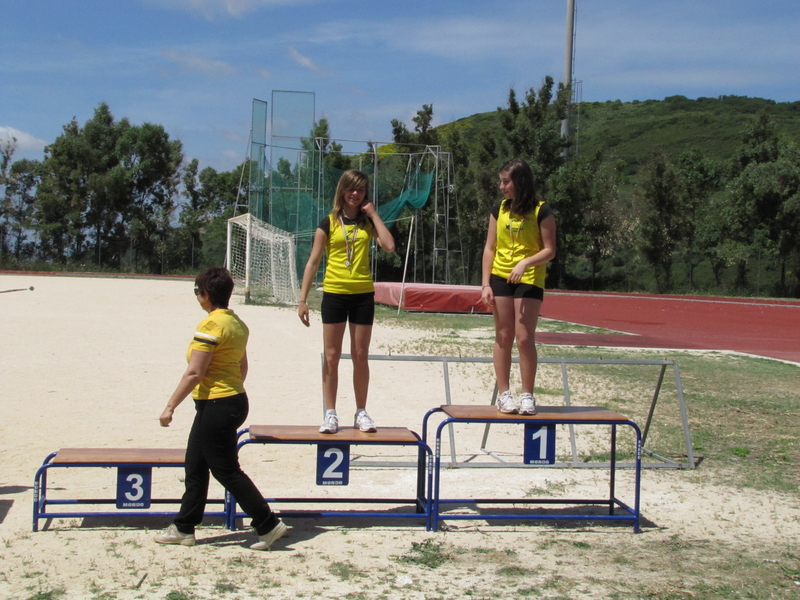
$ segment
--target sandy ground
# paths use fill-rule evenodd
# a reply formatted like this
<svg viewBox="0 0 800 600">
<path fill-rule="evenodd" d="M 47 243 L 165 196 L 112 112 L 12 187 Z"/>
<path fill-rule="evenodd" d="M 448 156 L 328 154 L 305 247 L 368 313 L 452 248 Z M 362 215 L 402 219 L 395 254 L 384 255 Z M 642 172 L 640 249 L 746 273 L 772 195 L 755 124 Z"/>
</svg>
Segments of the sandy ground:
<svg viewBox="0 0 800 600">
<path fill-rule="evenodd" d="M 605 597 L 613 594 L 620 576 L 620 561 L 610 558 L 623 547 L 640 554 L 678 539 L 706 547 L 749 548 L 755 560 L 774 561 L 800 538 L 800 509 L 795 497 L 719 488 L 698 472 L 646 471 L 642 485 L 643 534 L 634 536 L 630 527 L 595 523 L 530 525 L 481 520 L 449 521 L 440 533 L 426 532 L 420 521 L 391 519 L 287 519 L 291 532 L 269 552 L 255 553 L 246 548 L 255 539 L 249 530 L 230 532 L 213 520 L 198 530 L 199 545 L 192 548 L 159 546 L 152 542 L 152 529 L 166 526 L 165 519 L 55 519 L 36 534 L 30 531 L 34 472 L 49 453 L 65 447 L 183 447 L 194 411 L 190 401 L 178 408 L 172 428 L 161 428 L 156 420 L 185 367 L 184 353 L 191 333 L 204 315 L 195 302 L 191 282 L 77 277 L 41 277 L 0 275 L 0 291 L 32 286 L 36 289 L 0 294 L 5 316 L 0 328 L 3 386 L 0 419 L 0 598 L 181 598 L 306 598 L 423 598 L 492 597 Z M 243 305 L 237 297 L 232 307 L 250 326 L 248 393 L 252 402 L 249 423 L 319 425 L 321 413 L 320 372 L 321 328 L 316 314 L 308 330 L 290 309 Z M 250 446 L 242 450 L 242 465 L 267 496 L 340 495 L 407 498 L 413 495 L 415 470 L 407 468 L 352 468 L 348 489 L 323 489 L 315 485 L 315 449 L 310 446 Z M 445 402 L 441 366 L 429 363 L 377 362 L 373 363 L 369 410 L 379 426 L 407 427 L 420 433 L 424 412 Z M 520 497 L 552 490 L 563 497 L 602 497 L 607 491 L 607 473 L 597 470 L 463 469 L 447 472 L 444 483 L 455 497 Z M 114 497 L 115 475 L 109 469 L 51 470 L 52 494 Z M 451 376 L 454 403 L 488 403 L 492 380 L 486 367 L 457 368 Z M 376 325 L 371 352 L 385 355 L 403 340 L 427 334 Z M 520 449 L 519 431 L 511 427 L 491 431 L 491 447 L 512 457 Z M 382 451 L 357 446 L 357 460 L 412 461 L 414 452 L 400 447 Z M 479 454 L 480 429 L 459 429 L 456 446 L 460 460 Z M 180 469 L 161 469 L 154 476 L 154 486 L 175 498 L 181 491 Z M 354 408 L 347 364 L 342 364 L 339 414 L 346 425 Z M 660 586 L 659 574 L 634 571 L 625 574 L 626 584 L 640 590 Z M 426 548 L 447 556 L 450 566 L 436 568 L 413 561 Z M 631 499 L 632 473 L 623 470 L 618 483 L 621 498 Z"/>
</svg>

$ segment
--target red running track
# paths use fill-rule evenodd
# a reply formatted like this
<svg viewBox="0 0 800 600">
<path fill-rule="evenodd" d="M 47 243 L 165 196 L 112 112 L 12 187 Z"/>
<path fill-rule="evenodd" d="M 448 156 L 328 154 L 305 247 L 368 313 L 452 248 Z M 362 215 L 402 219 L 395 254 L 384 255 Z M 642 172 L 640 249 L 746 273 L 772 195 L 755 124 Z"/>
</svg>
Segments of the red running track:
<svg viewBox="0 0 800 600">
<path fill-rule="evenodd" d="M 537 341 L 547 344 L 626 347 L 725 350 L 800 363 L 800 301 L 610 293 L 574 292 L 547 290 L 542 309 L 542 317 L 612 330 L 630 335 L 602 334 L 537 333 Z M 489 312 L 481 302 L 481 287 L 445 285 L 382 282 L 375 284 L 376 302 L 398 307 L 402 295 L 402 306 L 408 310 L 439 312 Z"/>
<path fill-rule="evenodd" d="M 788 300 L 775 300 L 606 293 L 570 292 L 547 290 L 542 309 L 542 317 L 618 331 L 632 335 L 537 333 L 537 341 L 548 344 L 688 349 L 726 350 L 800 363 L 800 302 Z"/>
</svg>

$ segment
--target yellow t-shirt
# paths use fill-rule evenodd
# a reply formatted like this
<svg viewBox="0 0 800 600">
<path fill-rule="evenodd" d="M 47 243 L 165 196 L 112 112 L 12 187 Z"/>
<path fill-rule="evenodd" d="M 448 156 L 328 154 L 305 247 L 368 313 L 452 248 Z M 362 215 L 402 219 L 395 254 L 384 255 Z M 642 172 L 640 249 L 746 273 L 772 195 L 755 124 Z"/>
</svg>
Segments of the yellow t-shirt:
<svg viewBox="0 0 800 600">
<path fill-rule="evenodd" d="M 538 253 L 543 247 L 543 242 L 539 225 L 539 217 L 540 211 L 545 204 L 540 201 L 530 214 L 523 217 L 512 213 L 507 206 L 508 202 L 501 202 L 496 215 L 497 225 L 497 237 L 495 254 L 491 273 L 500 277 L 507 279 L 516 265 L 520 260 Z M 546 265 L 530 266 L 525 271 L 520 282 L 544 288 L 546 272 Z"/>
<path fill-rule="evenodd" d="M 245 354 L 249 334 L 249 330 L 245 323 L 230 309 L 218 309 L 213 311 L 199 324 L 187 351 L 187 361 L 193 350 L 214 353 L 204 378 L 193 390 L 192 397 L 199 400 L 223 398 L 236 395 L 244 392 L 241 368 L 241 361 Z"/>
<path fill-rule="evenodd" d="M 329 214 L 328 221 L 326 252 L 327 262 L 323 284 L 323 291 L 338 294 L 357 294 L 375 292 L 369 261 L 369 251 L 372 237 L 373 225 L 368 219 L 358 224 L 347 219 L 340 220 Z M 319 227 L 325 231 L 325 218 Z"/>
</svg>

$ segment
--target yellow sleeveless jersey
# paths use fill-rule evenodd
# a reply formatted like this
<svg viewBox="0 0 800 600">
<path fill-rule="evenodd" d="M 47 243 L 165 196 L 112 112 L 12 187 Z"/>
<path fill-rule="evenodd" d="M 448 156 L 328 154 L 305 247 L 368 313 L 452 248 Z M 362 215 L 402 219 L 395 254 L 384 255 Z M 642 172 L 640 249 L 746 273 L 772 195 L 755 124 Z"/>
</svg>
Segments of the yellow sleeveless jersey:
<svg viewBox="0 0 800 600">
<path fill-rule="evenodd" d="M 512 214 L 505 201 L 500 203 L 496 217 L 497 221 L 497 235 L 495 256 L 492 266 L 492 274 L 506 279 L 519 261 L 535 254 L 543 248 L 543 243 L 539 225 L 539 214 L 544 202 L 540 201 L 532 212 L 524 217 Z M 543 288 L 546 274 L 546 265 L 528 267 L 519 282 Z"/>
<path fill-rule="evenodd" d="M 340 220 L 332 215 L 328 215 L 328 235 L 326 247 L 327 263 L 323 284 L 323 291 L 338 294 L 357 294 L 374 292 L 374 286 L 369 261 L 369 251 L 372 237 L 373 225 L 368 219 L 357 224 L 346 219 Z"/>
<path fill-rule="evenodd" d="M 192 393 L 193 398 L 200 400 L 212 400 L 236 395 L 245 392 L 241 371 L 241 360 L 245 354 L 249 333 L 248 327 L 230 309 L 218 309 L 213 311 L 199 324 L 187 351 L 187 361 L 192 351 L 211 352 L 213 356 L 203 379 L 195 388 Z"/>
</svg>

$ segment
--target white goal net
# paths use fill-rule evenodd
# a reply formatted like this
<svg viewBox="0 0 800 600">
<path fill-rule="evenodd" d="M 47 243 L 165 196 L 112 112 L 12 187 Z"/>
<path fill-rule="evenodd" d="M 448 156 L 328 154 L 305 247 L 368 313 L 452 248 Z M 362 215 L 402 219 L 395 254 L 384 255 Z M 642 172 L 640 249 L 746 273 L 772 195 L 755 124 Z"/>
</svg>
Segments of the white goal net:
<svg viewBox="0 0 800 600">
<path fill-rule="evenodd" d="M 296 304 L 299 298 L 299 288 L 296 267 L 294 235 L 271 225 L 247 213 L 228 220 L 226 263 L 235 283 L 234 293 L 244 294 L 247 300 L 255 300 L 285 304 Z"/>
</svg>

